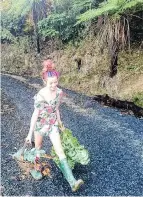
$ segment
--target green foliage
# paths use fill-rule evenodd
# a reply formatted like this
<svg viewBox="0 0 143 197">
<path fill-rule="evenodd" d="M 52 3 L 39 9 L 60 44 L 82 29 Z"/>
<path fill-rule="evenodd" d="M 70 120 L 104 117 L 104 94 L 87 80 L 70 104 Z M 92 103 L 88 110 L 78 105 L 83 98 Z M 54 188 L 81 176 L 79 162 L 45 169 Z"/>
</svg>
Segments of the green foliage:
<svg viewBox="0 0 143 197">
<path fill-rule="evenodd" d="M 16 40 L 16 39 L 10 32 L 10 31 L 4 28 L 3 28 L 1 32 L 1 39 L 2 41 L 6 40 L 11 42 L 15 42 Z"/>
<path fill-rule="evenodd" d="M 14 18 L 12 19 L 20 18 L 26 15 L 27 15 L 27 14 L 30 10 L 32 6 L 34 0 L 12 0 L 12 2 L 10 10 L 8 11 L 8 15 L 10 15 Z"/>
<path fill-rule="evenodd" d="M 90 161 L 88 151 L 83 147 L 85 146 L 80 145 L 80 144 L 76 137 L 73 137 L 72 132 L 68 129 L 66 128 L 61 134 L 62 147 L 63 147 L 65 153 L 69 164 L 72 169 L 74 168 L 75 164 L 79 163 L 79 164 L 83 165 L 87 165 L 89 162 Z M 58 166 L 59 164 L 59 159 L 55 152 L 53 147 L 52 146 L 51 155 L 55 158 L 53 159 Z"/>
<path fill-rule="evenodd" d="M 41 28 L 41 26 L 39 26 L 39 34 L 42 36 L 43 40 L 47 37 L 53 38 L 58 37 L 59 33 L 59 32 L 54 29 L 50 28 L 52 27 L 45 28 Z"/>
<path fill-rule="evenodd" d="M 143 107 L 143 92 L 138 92 L 140 93 L 135 94 L 132 100 L 133 100 L 133 102 L 137 105 L 141 107 Z"/>
<path fill-rule="evenodd" d="M 126 1 L 126 2 L 122 8 L 120 9 L 120 13 L 124 12 L 127 13 L 131 13 L 129 12 L 133 13 L 137 11 L 143 10 L 143 0 L 129 0 L 131 1 Z"/>
<path fill-rule="evenodd" d="M 53 6 L 54 8 L 54 12 L 59 13 L 65 12 L 65 11 L 69 12 L 67 11 L 72 10 L 73 13 L 77 13 L 77 11 L 80 13 L 89 9 L 90 8 L 93 1 L 94 0 L 81 0 L 83 1 L 79 0 L 59 0 L 61 1 L 57 0 L 54 0 Z"/>
<path fill-rule="evenodd" d="M 24 10 L 22 6 L 25 6 L 24 2 L 27 2 L 27 0 L 26 1 L 24 0 L 21 1 L 21 5 L 19 0 L 17 1 L 11 0 L 10 4 L 6 10 L 3 7 L 1 20 L 2 24 L 2 40 L 14 41 L 16 36 L 19 35 L 23 34 L 22 33 L 23 23 L 24 25 L 25 20 L 23 16 L 22 14 L 21 16 L 22 11 Z"/>
<path fill-rule="evenodd" d="M 111 59 L 110 72 L 110 76 L 113 77 L 116 73 L 117 75 L 117 65 L 115 65 L 115 59 L 117 60 L 119 49 L 124 49 L 127 44 L 130 49 L 130 31 L 129 18 L 130 14 L 131 16 L 136 12 L 143 9 L 143 0 L 108 0 L 99 4 L 99 6 L 97 9 L 93 9 L 89 10 L 82 14 L 77 17 L 78 20 L 77 25 L 87 21 L 91 21 L 97 19 L 98 19 L 96 26 L 95 24 L 96 28 L 97 32 L 96 32 L 98 40 L 100 43 L 100 47 L 104 47 L 107 46 Z"/>
<path fill-rule="evenodd" d="M 109 0 L 102 3 L 101 3 L 97 9 L 93 9 L 89 10 L 77 17 L 78 21 L 77 24 L 79 24 L 79 23 L 94 19 L 102 15 L 108 15 L 112 16 L 115 15 L 115 16 L 120 14 L 121 16 L 124 13 L 131 11 L 131 13 L 133 13 L 139 10 L 142 10 L 143 8 L 143 1 L 141 0 Z"/>
<path fill-rule="evenodd" d="M 43 39 L 48 37 L 49 39 L 55 37 L 59 38 L 63 41 L 67 41 L 74 40 L 79 36 L 79 38 L 83 36 L 83 31 L 86 27 L 88 30 L 87 24 L 84 24 L 83 22 L 98 18 L 98 16 L 105 15 L 111 16 L 114 18 L 119 19 L 121 15 L 129 13 L 133 14 L 135 11 L 143 9 L 143 0 L 110 0 L 106 1 L 100 0 L 97 1 L 93 0 L 54 0 L 50 1 L 46 0 L 8 0 L 3 2 L 2 17 L 2 29 L 8 30 L 7 32 L 3 30 L 3 34 L 2 39 L 4 37 L 10 39 L 10 35 L 16 36 L 24 36 L 28 34 L 35 34 L 36 37 L 38 32 Z M 9 36 L 8 36 L 8 31 L 10 32 Z"/>
<path fill-rule="evenodd" d="M 28 32 L 29 33 L 33 32 L 34 33 L 34 28 L 36 29 L 37 24 L 38 20 L 43 17 L 42 16 L 43 12 L 42 8 L 45 9 L 45 8 L 41 6 L 45 4 L 41 4 L 46 0 L 20 0 L 14 1 L 16 0 L 11 0 L 10 2 L 9 0 L 9 5 L 3 5 L 7 7 L 2 9 L 2 29 L 3 29 L 7 29 L 11 34 L 12 35 L 17 37 L 18 36 L 24 35 Z M 6 35 L 2 37 L 5 37 L 6 39 L 7 35 Z M 4 30 L 3 35 L 6 31 Z M 35 29 L 35 33 L 36 31 Z"/>
<path fill-rule="evenodd" d="M 91 3 L 91 0 L 83 0 L 82 2 L 78 0 L 69 1 L 65 0 L 61 0 L 63 1 L 54 1 L 52 13 L 38 23 L 39 30 L 40 36 L 41 34 L 43 38 L 48 37 L 58 37 L 62 40 L 65 41 L 69 40 L 68 41 L 74 38 L 78 35 L 78 31 L 81 31 L 81 25 L 77 27 L 74 26 L 76 22 L 76 19 L 77 15 L 86 10 L 90 7 Z"/>
<path fill-rule="evenodd" d="M 53 14 L 49 15 L 49 16 L 38 23 L 39 31 L 40 34 L 44 37 L 53 37 L 58 36 L 63 40 L 67 40 L 73 33 L 73 27 L 72 27 L 75 21 L 73 17 L 73 21 L 71 16 L 66 14 L 66 12 L 63 13 L 59 14 Z"/>
<path fill-rule="evenodd" d="M 81 0 L 83 1 L 79 0 L 75 0 L 77 1 L 74 1 L 72 8 L 73 12 L 74 10 L 75 12 L 80 14 L 80 13 L 84 12 L 89 9 L 90 9 L 92 4 L 92 0 Z"/>
</svg>

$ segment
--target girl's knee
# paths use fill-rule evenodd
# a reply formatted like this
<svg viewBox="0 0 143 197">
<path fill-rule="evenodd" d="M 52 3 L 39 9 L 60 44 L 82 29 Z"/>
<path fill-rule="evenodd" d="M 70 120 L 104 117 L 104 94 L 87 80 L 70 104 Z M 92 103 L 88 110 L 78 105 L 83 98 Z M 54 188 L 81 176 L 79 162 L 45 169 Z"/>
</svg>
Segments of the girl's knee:
<svg viewBox="0 0 143 197">
<path fill-rule="evenodd" d="M 42 145 L 42 141 L 36 140 L 35 138 L 35 148 L 37 149 L 41 149 Z"/>
<path fill-rule="evenodd" d="M 58 150 L 56 151 L 55 151 L 57 155 L 59 158 L 60 159 L 62 159 L 66 157 L 64 151 L 62 150 Z"/>
<path fill-rule="evenodd" d="M 59 150 L 55 152 L 57 152 L 57 155 L 63 155 L 64 153 L 64 151 L 63 150 Z"/>
<path fill-rule="evenodd" d="M 35 140 L 35 148 L 37 149 L 41 149 L 42 145 L 43 137 L 40 135 L 35 133 L 35 137 L 34 135 L 35 139 L 34 142 Z"/>
<path fill-rule="evenodd" d="M 42 144 L 36 144 L 35 142 L 35 148 L 37 149 L 41 149 L 42 148 Z"/>
</svg>

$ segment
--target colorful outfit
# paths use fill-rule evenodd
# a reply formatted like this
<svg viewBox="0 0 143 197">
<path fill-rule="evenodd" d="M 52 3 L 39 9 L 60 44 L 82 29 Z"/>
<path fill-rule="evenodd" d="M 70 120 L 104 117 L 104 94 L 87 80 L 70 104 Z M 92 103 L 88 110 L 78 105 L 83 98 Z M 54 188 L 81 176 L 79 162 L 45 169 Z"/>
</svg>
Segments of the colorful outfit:
<svg viewBox="0 0 143 197">
<path fill-rule="evenodd" d="M 56 111 L 59 105 L 60 105 L 61 99 L 63 95 L 63 91 L 61 89 L 57 88 L 56 98 L 55 99 L 48 102 L 44 100 L 43 96 L 39 94 L 35 95 L 34 98 L 35 102 L 34 103 L 34 107 L 38 109 L 39 109 L 39 115 L 36 124 L 35 128 L 35 132 L 37 132 L 41 135 L 43 136 L 47 136 L 51 133 L 53 129 L 57 131 L 58 133 L 58 124 Z M 40 99 L 42 98 L 43 100 Z"/>
<path fill-rule="evenodd" d="M 38 133 L 43 136 L 48 136 L 51 132 L 56 130 L 58 133 L 58 126 L 56 110 L 57 110 L 60 104 L 61 99 L 63 95 L 63 93 L 61 89 L 57 88 L 56 98 L 55 99 L 50 101 L 50 102 L 45 101 L 43 97 L 39 94 L 35 95 L 34 97 L 35 101 L 34 106 L 35 108 L 39 109 L 39 115 L 36 124 L 35 128 L 35 132 L 39 132 Z M 80 179 L 81 180 L 76 180 L 73 175 L 66 158 L 60 160 L 59 168 L 60 168 L 63 174 L 70 185 L 72 189 L 72 191 L 76 191 L 83 183 L 84 182 Z M 32 170 L 31 173 L 32 176 L 36 178 L 35 179 L 41 178 L 41 173 L 35 170 Z M 42 101 L 40 97 L 42 97 L 43 100 Z M 39 100 L 38 98 L 39 96 Z"/>
<path fill-rule="evenodd" d="M 56 130 L 57 133 L 59 131 L 58 126 L 57 115 L 56 111 L 60 105 L 61 99 L 63 96 L 63 91 L 57 87 L 56 98 L 48 102 L 46 101 L 45 100 L 42 95 L 38 94 L 34 96 L 34 101 L 35 99 L 34 106 L 35 108 L 39 109 L 39 115 L 36 124 L 34 132 L 38 132 L 39 134 L 43 136 L 47 136 L 52 132 Z M 77 191 L 82 184 L 83 184 L 83 180 L 79 179 L 80 180 L 76 180 L 73 175 L 72 171 L 68 163 L 67 158 L 63 158 L 63 159 L 59 161 L 59 165 L 58 166 L 62 172 L 66 179 L 70 185 L 72 189 L 72 191 Z M 35 164 L 36 167 L 37 158 L 40 161 L 41 154 L 45 153 L 44 150 L 42 150 L 34 148 L 35 149 L 33 149 L 29 151 L 24 150 L 24 160 L 27 160 Z M 43 176 L 41 169 L 37 170 L 37 168 L 35 168 L 30 171 L 30 172 L 33 178 L 37 180 L 41 179 Z M 15 158 L 19 159 L 24 148 L 26 147 L 22 148 L 22 151 L 20 150 L 16 153 L 14 155 Z"/>
</svg>

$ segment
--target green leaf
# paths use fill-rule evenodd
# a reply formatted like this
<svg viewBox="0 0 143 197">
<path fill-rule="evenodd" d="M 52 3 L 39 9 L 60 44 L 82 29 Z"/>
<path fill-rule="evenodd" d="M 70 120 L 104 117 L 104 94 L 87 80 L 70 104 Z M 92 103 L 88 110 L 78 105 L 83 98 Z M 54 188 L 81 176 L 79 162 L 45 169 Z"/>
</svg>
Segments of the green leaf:
<svg viewBox="0 0 143 197">
<path fill-rule="evenodd" d="M 83 147 L 85 146 L 80 145 L 80 144 L 77 138 L 73 136 L 71 130 L 70 130 L 66 128 L 65 131 L 60 134 L 61 136 L 62 146 L 66 155 L 68 162 L 71 168 L 73 169 L 77 162 L 83 165 L 87 165 L 89 162 L 90 161 L 88 151 Z M 57 165 L 59 164 L 59 160 L 57 155 L 54 159 L 54 160 Z M 52 147 L 51 151 L 52 157 L 54 154 L 54 156 L 56 155 L 53 147 Z"/>
</svg>

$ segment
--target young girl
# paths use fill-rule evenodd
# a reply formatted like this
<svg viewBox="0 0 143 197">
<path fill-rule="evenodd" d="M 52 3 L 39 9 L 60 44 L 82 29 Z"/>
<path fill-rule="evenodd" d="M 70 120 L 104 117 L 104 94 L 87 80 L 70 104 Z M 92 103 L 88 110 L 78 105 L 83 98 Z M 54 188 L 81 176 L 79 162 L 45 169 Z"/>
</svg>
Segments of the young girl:
<svg viewBox="0 0 143 197">
<path fill-rule="evenodd" d="M 60 168 L 65 177 L 70 185 L 72 189 L 72 191 L 76 191 L 83 183 L 82 179 L 77 180 L 75 179 L 69 166 L 64 152 L 61 143 L 59 131 L 59 127 L 60 125 L 62 131 L 64 130 L 64 126 L 62 124 L 59 111 L 59 107 L 61 100 L 63 96 L 63 91 L 56 86 L 58 85 L 59 73 L 55 70 L 55 66 L 54 63 L 50 60 L 45 60 L 43 63 L 42 78 L 45 84 L 45 87 L 40 90 L 36 96 L 35 94 L 34 111 L 31 120 L 30 128 L 26 141 L 27 142 L 31 143 L 31 138 L 34 131 L 35 144 L 35 148 L 39 150 L 40 149 L 41 149 L 43 137 L 48 135 L 52 143 L 56 153 L 59 158 L 60 162 Z"/>
</svg>

